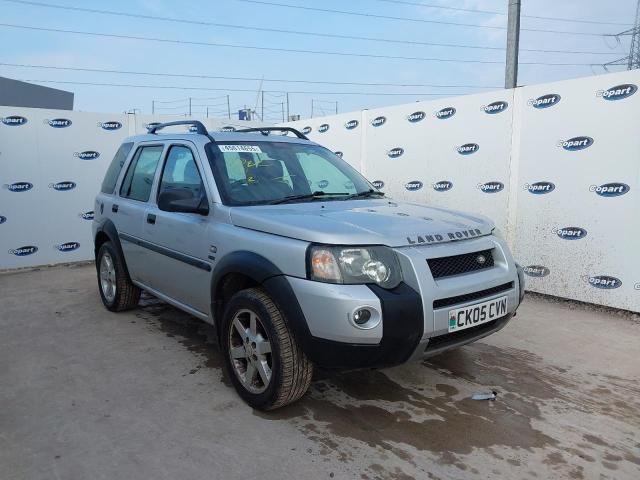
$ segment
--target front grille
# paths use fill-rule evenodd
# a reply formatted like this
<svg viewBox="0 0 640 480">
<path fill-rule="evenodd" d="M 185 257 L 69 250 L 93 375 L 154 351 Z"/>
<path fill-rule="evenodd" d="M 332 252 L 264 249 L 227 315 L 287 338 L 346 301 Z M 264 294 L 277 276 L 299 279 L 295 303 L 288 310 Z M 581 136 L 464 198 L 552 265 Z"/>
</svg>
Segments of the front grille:
<svg viewBox="0 0 640 480">
<path fill-rule="evenodd" d="M 472 339 L 480 335 L 484 332 L 495 328 L 497 323 L 501 319 L 498 319 L 479 325 L 457 332 L 453 332 L 430 338 L 424 353 L 437 349 L 443 348 L 456 343 Z"/>
<path fill-rule="evenodd" d="M 464 273 L 486 269 L 494 266 L 494 262 L 492 249 L 458 255 L 428 259 L 427 261 L 433 277 L 435 279 L 441 278 Z M 483 257 L 485 262 L 477 260 Z"/>
<path fill-rule="evenodd" d="M 433 304 L 433 308 L 436 309 L 447 307 L 453 305 L 464 303 L 513 289 L 514 287 L 514 282 L 510 282 L 498 286 L 487 289 L 466 294 L 434 300 Z"/>
</svg>

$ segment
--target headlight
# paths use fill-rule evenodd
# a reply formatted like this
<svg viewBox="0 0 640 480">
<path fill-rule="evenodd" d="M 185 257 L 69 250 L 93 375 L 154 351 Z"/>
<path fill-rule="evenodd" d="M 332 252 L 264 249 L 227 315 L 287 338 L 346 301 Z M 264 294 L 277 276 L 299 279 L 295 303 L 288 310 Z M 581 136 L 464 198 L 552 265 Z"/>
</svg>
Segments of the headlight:
<svg viewBox="0 0 640 480">
<path fill-rule="evenodd" d="M 385 288 L 394 288 L 401 282 L 402 278 L 399 263 L 395 253 L 390 248 L 381 246 L 367 247 L 347 247 L 317 246 L 310 246 L 309 255 L 309 275 L 312 280 L 342 284 L 359 284 L 374 283 Z"/>
</svg>

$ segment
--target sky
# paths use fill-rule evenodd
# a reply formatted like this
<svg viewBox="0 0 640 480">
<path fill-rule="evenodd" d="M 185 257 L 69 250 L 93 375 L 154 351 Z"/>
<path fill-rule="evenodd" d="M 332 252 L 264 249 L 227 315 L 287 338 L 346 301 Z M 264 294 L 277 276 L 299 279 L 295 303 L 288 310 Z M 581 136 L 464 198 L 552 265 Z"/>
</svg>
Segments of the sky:
<svg viewBox="0 0 640 480">
<path fill-rule="evenodd" d="M 497 89 L 503 87 L 507 16 L 498 13 L 506 12 L 508 0 L 335 0 L 215 0 L 211 1 L 129 0 L 94 1 L 44 0 L 38 1 L 0 0 L 0 75 L 75 92 L 75 110 L 102 112 L 138 111 L 144 113 L 188 114 L 190 96 L 192 113 L 224 116 L 248 105 L 262 115 L 262 98 L 257 92 L 264 90 L 264 121 L 281 121 L 288 93 L 289 113 L 309 118 L 313 106 L 314 116 L 336 112 L 343 112 Z M 601 65 L 627 55 L 630 37 L 604 37 L 631 28 L 635 18 L 637 0 L 522 0 L 519 86 L 604 73 Z M 15 26 L 85 32 L 81 34 L 19 28 Z M 76 8 L 124 13 L 138 17 L 81 11 Z M 150 16 L 185 20 L 189 23 L 139 17 Z M 424 43 L 456 44 L 474 48 L 428 45 Z M 356 39 L 344 36 L 395 40 L 391 42 Z M 304 34 L 257 30 L 253 28 L 296 31 Z M 308 9 L 338 10 L 360 14 L 356 15 Z M 72 71 L 59 68 L 75 68 L 112 71 Z M 117 73 L 113 71 L 162 74 L 145 75 Z M 563 50 L 560 54 L 527 50 Z M 541 32 L 533 30 L 551 30 L 581 34 Z M 269 49 L 305 50 L 307 52 L 273 51 Z M 315 53 L 309 51 L 337 52 L 350 55 Z M 119 38 L 86 33 L 138 37 Z M 172 40 L 153 42 L 139 37 Z M 44 5 L 71 7 L 76 9 L 49 8 Z M 614 66 L 609 71 L 619 71 L 626 67 Z M 448 9 L 421 6 L 426 3 Z M 456 61 L 424 60 L 437 58 Z M 238 48 L 219 44 L 252 47 Z"/>
</svg>

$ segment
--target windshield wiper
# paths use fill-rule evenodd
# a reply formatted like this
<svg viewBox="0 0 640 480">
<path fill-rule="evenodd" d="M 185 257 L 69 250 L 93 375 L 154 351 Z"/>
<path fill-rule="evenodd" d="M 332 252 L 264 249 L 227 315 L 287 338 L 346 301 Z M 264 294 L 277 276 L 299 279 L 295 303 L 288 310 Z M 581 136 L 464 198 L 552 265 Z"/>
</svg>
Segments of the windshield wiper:
<svg viewBox="0 0 640 480">
<path fill-rule="evenodd" d="M 329 192 L 320 191 L 316 191 L 310 194 L 308 194 L 287 196 L 283 198 L 274 200 L 267 203 L 267 204 L 272 205 L 280 204 L 300 200 L 314 199 L 323 197 L 334 196 L 348 196 L 348 193 L 338 192 L 333 193 Z"/>
<path fill-rule="evenodd" d="M 385 196 L 386 195 L 382 192 L 376 190 L 370 189 L 369 190 L 361 192 L 356 193 L 348 196 L 343 199 L 346 200 L 361 198 L 379 197 L 381 198 Z"/>
</svg>

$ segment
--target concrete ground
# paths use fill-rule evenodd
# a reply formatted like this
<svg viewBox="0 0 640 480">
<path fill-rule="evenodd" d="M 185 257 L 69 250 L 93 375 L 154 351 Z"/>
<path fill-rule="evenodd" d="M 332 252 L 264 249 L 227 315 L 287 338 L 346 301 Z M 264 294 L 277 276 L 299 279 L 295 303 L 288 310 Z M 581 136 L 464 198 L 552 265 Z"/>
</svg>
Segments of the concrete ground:
<svg viewBox="0 0 640 480">
<path fill-rule="evenodd" d="M 636 318 L 573 304 L 531 297 L 522 306 L 517 317 L 503 331 L 479 342 L 424 362 L 378 371 L 318 375 L 306 397 L 292 406 L 267 414 L 254 411 L 243 403 L 224 379 L 220 355 L 205 324 L 149 297 L 138 310 L 114 315 L 101 306 L 93 267 L 86 264 L 0 275 L 0 476 L 3 480 L 224 479 L 486 479 L 490 478 L 521 479 L 640 479 L 640 323 Z M 499 391 L 496 402 L 470 400 L 473 392 Z"/>
</svg>

